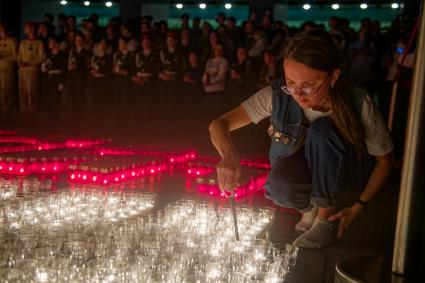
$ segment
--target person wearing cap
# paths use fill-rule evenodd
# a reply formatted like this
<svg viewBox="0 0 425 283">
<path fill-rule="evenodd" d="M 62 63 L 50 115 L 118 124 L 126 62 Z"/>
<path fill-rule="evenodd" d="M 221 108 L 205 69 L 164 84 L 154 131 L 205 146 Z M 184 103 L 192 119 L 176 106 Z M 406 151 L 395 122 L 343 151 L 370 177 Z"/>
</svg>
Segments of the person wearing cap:
<svg viewBox="0 0 425 283">
<path fill-rule="evenodd" d="M 42 86 L 43 92 L 40 99 L 46 110 L 51 113 L 59 113 L 59 111 L 63 109 L 63 104 L 66 104 L 66 100 L 70 98 L 62 97 L 63 93 L 65 74 L 67 64 L 67 60 L 65 52 L 59 49 L 60 43 L 61 41 L 59 37 L 51 34 L 48 38 L 48 50 L 45 55 L 44 60 L 41 66 L 42 78 Z"/>
<path fill-rule="evenodd" d="M 14 68 L 17 58 L 17 43 L 15 39 L 11 37 L 7 29 L 7 27 L 4 23 L 0 22 L 0 106 L 1 116 L 6 115 L 10 104 L 11 98 L 12 90 L 15 80 L 15 75 Z"/>
<path fill-rule="evenodd" d="M 27 22 L 24 26 L 24 32 L 27 38 L 20 42 L 18 54 L 19 78 L 19 100 L 20 110 L 26 120 L 30 119 L 36 108 L 36 101 L 39 95 L 40 73 L 40 67 L 44 57 L 44 50 L 43 43 L 35 37 L 35 24 L 32 22 Z"/>
</svg>

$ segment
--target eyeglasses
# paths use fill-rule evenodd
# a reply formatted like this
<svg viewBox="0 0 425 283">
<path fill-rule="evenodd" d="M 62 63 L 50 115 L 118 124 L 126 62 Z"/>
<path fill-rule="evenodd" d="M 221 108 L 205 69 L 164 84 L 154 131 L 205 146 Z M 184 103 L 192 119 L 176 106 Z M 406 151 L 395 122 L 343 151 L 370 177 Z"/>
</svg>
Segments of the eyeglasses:
<svg viewBox="0 0 425 283">
<path fill-rule="evenodd" d="M 282 91 L 286 94 L 289 95 L 294 95 L 311 97 L 315 96 L 320 90 L 324 84 L 330 76 L 328 74 L 326 77 L 318 87 L 309 87 L 297 88 L 285 85 L 281 86 Z"/>
</svg>

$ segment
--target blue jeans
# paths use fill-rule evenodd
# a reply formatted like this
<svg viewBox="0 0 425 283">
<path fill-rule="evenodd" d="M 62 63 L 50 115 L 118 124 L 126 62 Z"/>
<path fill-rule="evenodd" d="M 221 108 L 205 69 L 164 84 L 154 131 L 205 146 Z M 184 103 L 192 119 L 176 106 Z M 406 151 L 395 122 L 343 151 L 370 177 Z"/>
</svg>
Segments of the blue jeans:
<svg viewBox="0 0 425 283">
<path fill-rule="evenodd" d="M 368 180 L 373 168 L 372 158 L 366 153 L 361 153 L 352 146 L 346 144 L 331 118 L 323 117 L 314 121 L 308 129 L 304 147 L 293 155 L 285 158 L 279 158 L 273 165 L 266 184 L 266 197 L 272 200 L 278 205 L 296 209 L 301 212 L 308 211 L 313 204 L 319 207 L 341 207 L 341 201 L 344 197 L 345 191 L 360 195 Z"/>
</svg>

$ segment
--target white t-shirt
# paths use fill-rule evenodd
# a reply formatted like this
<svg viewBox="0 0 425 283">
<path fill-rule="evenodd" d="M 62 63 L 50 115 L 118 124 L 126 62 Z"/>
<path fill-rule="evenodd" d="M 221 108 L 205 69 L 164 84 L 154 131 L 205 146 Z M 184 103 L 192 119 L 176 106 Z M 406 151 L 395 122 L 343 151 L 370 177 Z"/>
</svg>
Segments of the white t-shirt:
<svg viewBox="0 0 425 283">
<path fill-rule="evenodd" d="M 390 133 L 379 111 L 371 100 L 369 96 L 366 96 L 362 104 L 361 119 L 365 132 L 365 143 L 369 154 L 375 156 L 382 156 L 391 152 L 394 146 Z M 271 86 L 267 86 L 256 93 L 241 104 L 253 123 L 257 124 L 261 120 L 270 116 L 272 112 L 272 95 L 273 91 Z M 317 111 L 309 108 L 307 109 L 303 109 L 305 117 L 311 122 L 321 117 L 332 116 L 332 111 L 325 112 Z"/>
</svg>

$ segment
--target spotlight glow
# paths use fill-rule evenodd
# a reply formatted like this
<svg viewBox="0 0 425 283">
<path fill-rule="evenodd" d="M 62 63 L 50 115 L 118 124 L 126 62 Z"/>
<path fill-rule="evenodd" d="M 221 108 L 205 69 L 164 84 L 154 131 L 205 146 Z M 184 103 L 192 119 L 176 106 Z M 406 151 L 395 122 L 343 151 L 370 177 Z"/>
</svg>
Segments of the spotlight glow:
<svg viewBox="0 0 425 283">
<path fill-rule="evenodd" d="M 200 3 L 199 6 L 200 9 L 206 9 L 207 5 L 204 3 Z"/>
<path fill-rule="evenodd" d="M 303 7 L 304 10 L 309 10 L 311 7 L 311 5 L 309 4 L 304 4 Z"/>
<path fill-rule="evenodd" d="M 392 3 L 391 6 L 392 9 L 397 9 L 401 6 L 397 3 Z"/>
<path fill-rule="evenodd" d="M 231 9 L 232 8 L 232 4 L 228 3 L 227 3 L 224 5 L 225 9 Z"/>
<path fill-rule="evenodd" d="M 86 6 L 90 6 L 90 1 L 84 1 L 83 5 L 84 4 Z"/>
<path fill-rule="evenodd" d="M 61 3 L 59 4 L 63 5 L 67 5 L 68 2 L 65 0 L 63 0 L 59 2 Z"/>
<path fill-rule="evenodd" d="M 177 9 L 182 9 L 183 8 L 183 4 L 179 3 L 177 3 L 176 6 Z"/>
<path fill-rule="evenodd" d="M 112 5 L 112 2 L 109 1 L 104 4 L 108 7 L 112 7 L 113 3 Z"/>
<path fill-rule="evenodd" d="M 360 4 L 360 8 L 363 9 L 367 9 L 368 7 L 369 6 L 365 3 L 361 3 L 363 4 Z"/>
<path fill-rule="evenodd" d="M 334 4 L 332 4 L 331 8 L 332 6 L 332 9 L 336 10 L 340 8 L 340 5 L 336 3 Z"/>
</svg>

